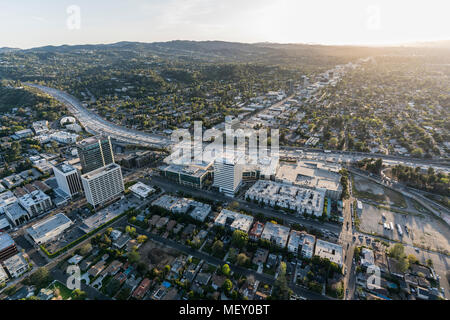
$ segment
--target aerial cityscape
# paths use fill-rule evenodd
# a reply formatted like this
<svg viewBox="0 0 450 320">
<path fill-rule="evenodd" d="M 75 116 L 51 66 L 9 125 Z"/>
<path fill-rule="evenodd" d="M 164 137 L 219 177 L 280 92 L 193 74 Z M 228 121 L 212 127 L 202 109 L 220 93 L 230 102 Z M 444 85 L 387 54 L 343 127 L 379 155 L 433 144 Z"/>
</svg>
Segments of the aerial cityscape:
<svg viewBox="0 0 450 320">
<path fill-rule="evenodd" d="M 348 21 L 336 28 L 348 35 L 328 41 L 320 30 L 335 22 L 325 13 L 323 25 L 310 26 L 316 41 L 303 28 L 302 22 L 290 21 L 295 0 L 220 4 L 216 1 L 140 1 L 113 5 L 109 13 L 94 13 L 97 5 L 82 1 L 75 5 L 43 3 L 42 12 L 34 8 L 29 31 L 19 28 L 0 41 L 0 300 L 60 300 L 183 301 L 259 301 L 290 300 L 292 304 L 310 300 L 450 300 L 450 30 L 445 2 L 418 38 L 405 35 L 388 21 L 397 8 L 382 0 L 379 8 L 355 3 L 351 14 L 369 18 L 368 31 L 353 31 Z M 18 18 L 29 19 L 27 5 L 8 2 L 0 28 Z M 123 11 L 122 32 L 93 23 L 93 18 L 118 17 Z M 232 26 L 247 14 L 255 28 L 240 32 L 237 26 L 251 28 L 249 21 Z M 412 1 L 411 14 L 418 14 L 427 7 Z M 273 28 L 263 27 L 252 10 L 259 12 Z M 231 15 L 233 4 L 240 13 L 235 19 Z M 138 26 L 151 30 L 146 39 Z M 315 15 L 318 8 L 312 5 L 305 9 Z M 47 34 L 36 43 L 39 30 Z M 372 19 L 379 14 L 378 30 Z M 220 12 L 215 22 L 209 17 Z"/>
</svg>

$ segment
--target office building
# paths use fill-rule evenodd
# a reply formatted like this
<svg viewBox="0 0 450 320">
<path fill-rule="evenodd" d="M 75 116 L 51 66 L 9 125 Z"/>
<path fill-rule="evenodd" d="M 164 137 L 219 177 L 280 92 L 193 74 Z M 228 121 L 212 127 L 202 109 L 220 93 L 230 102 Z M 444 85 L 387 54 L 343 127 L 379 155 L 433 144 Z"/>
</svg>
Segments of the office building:
<svg viewBox="0 0 450 320">
<path fill-rule="evenodd" d="M 104 167 L 114 162 L 114 157 L 110 137 L 96 136 L 85 139 L 77 144 L 77 148 L 80 161 L 82 168 L 82 173 L 85 174 L 97 169 Z"/>
<path fill-rule="evenodd" d="M 141 182 L 137 182 L 136 184 L 132 185 L 129 189 L 132 193 L 136 195 L 138 198 L 143 199 L 147 198 L 150 195 L 155 192 L 155 189 Z"/>
<path fill-rule="evenodd" d="M 221 192 L 228 196 L 233 197 L 238 190 L 241 184 L 242 180 L 243 165 L 239 163 L 239 160 L 232 157 L 224 157 L 215 160 L 214 165 L 214 181 L 213 186 L 218 188 L 220 193 Z"/>
<path fill-rule="evenodd" d="M 5 207 L 5 213 L 8 218 L 12 223 L 14 226 L 18 226 L 30 220 L 32 216 L 31 214 L 26 211 L 16 202 Z"/>
<path fill-rule="evenodd" d="M 82 175 L 81 179 L 87 200 L 95 208 L 103 205 L 119 197 L 124 191 L 124 187 L 122 174 L 120 166 L 114 163 L 108 165 Z"/>
<path fill-rule="evenodd" d="M 80 176 L 78 170 L 69 164 L 61 163 L 54 167 L 53 166 L 53 171 L 58 184 L 58 187 L 68 195 L 72 197 L 81 193 L 82 193 L 82 186 Z"/>
</svg>

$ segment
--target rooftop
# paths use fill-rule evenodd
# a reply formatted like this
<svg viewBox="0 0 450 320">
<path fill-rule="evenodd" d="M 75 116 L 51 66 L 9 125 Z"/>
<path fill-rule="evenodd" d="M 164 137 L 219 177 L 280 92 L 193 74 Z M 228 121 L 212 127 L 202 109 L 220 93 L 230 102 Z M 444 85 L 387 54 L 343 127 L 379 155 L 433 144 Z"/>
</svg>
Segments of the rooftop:
<svg viewBox="0 0 450 320">
<path fill-rule="evenodd" d="M 62 213 L 58 213 L 50 218 L 40 222 L 27 229 L 28 232 L 32 238 L 36 240 L 48 237 L 50 233 L 67 224 L 72 224 L 72 222 L 67 216 Z"/>
<path fill-rule="evenodd" d="M 83 175 L 81 176 L 84 178 L 90 180 L 90 179 L 94 179 L 110 171 L 119 168 L 120 170 L 120 166 L 119 165 L 115 163 L 111 163 L 104 167 L 99 168 Z"/>
<path fill-rule="evenodd" d="M 0 251 L 1 251 L 9 247 L 14 245 L 15 243 L 14 241 L 8 233 L 0 233 Z"/>
</svg>

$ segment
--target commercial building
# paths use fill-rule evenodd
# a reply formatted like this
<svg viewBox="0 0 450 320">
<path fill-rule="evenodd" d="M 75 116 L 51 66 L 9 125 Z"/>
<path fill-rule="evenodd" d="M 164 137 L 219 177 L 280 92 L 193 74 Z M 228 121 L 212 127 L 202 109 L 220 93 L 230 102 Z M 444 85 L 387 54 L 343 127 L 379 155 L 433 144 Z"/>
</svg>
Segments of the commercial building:
<svg viewBox="0 0 450 320">
<path fill-rule="evenodd" d="M 82 166 L 82 174 L 88 173 L 92 171 L 106 166 L 110 164 L 114 163 L 114 157 L 110 137 L 95 136 L 83 140 L 77 144 L 77 148 L 81 166 Z"/>
<path fill-rule="evenodd" d="M 82 193 L 83 191 L 80 175 L 77 169 L 70 165 L 65 163 L 61 163 L 53 167 L 53 171 L 58 184 L 58 187 L 68 195 L 71 197 Z"/>
<path fill-rule="evenodd" d="M 4 213 L 5 211 L 4 212 L 5 207 L 13 203 L 17 202 L 17 198 L 12 192 L 8 190 L 0 194 L 0 213 Z"/>
<path fill-rule="evenodd" d="M 151 151 L 139 151 L 135 153 L 130 155 L 129 155 L 122 159 L 120 163 L 125 167 L 128 168 L 141 168 L 148 165 L 155 160 L 155 153 Z"/>
<path fill-rule="evenodd" d="M 315 255 L 321 257 L 321 258 L 325 258 L 335 263 L 340 266 L 344 265 L 343 264 L 343 249 L 340 245 L 329 242 L 323 240 L 317 239 L 315 249 Z"/>
<path fill-rule="evenodd" d="M 7 218 L 6 217 L 2 217 L 1 219 L 0 217 L 0 232 L 9 231 L 7 230 L 11 229 L 11 226 Z"/>
<path fill-rule="evenodd" d="M 179 165 L 171 164 L 173 165 L 164 166 L 160 167 L 161 175 L 177 183 L 194 187 L 198 188 L 202 188 L 206 180 L 212 176 L 211 171 L 201 167 L 193 165 L 187 166 Z"/>
<path fill-rule="evenodd" d="M 263 233 L 261 235 L 261 239 L 267 240 L 272 243 L 282 248 L 286 247 L 289 235 L 290 229 L 289 227 L 284 226 L 276 224 L 269 222 L 268 221 L 265 225 Z"/>
<path fill-rule="evenodd" d="M 40 120 L 42 121 L 37 121 L 32 123 L 32 127 L 36 135 L 39 135 L 45 133 L 49 131 L 48 126 L 48 121 L 46 120 Z"/>
<path fill-rule="evenodd" d="M 325 190 L 314 190 L 277 182 L 265 180 L 258 180 L 246 193 L 246 198 L 250 200 L 257 201 L 273 207 L 279 207 L 293 210 L 300 214 L 305 213 L 312 215 L 319 216 L 323 215 L 323 211 L 325 196 Z"/>
<path fill-rule="evenodd" d="M 73 222 L 66 216 L 62 213 L 58 213 L 50 218 L 38 223 L 27 229 L 27 232 L 32 239 L 39 245 L 50 241 L 56 238 L 67 229 L 73 225 Z"/>
<path fill-rule="evenodd" d="M 30 220 L 32 216 L 30 213 L 25 210 L 16 202 L 9 205 L 5 208 L 5 213 L 8 218 L 10 221 L 14 226 L 18 226 L 25 222 Z"/>
<path fill-rule="evenodd" d="M 133 185 L 129 188 L 131 192 L 137 196 L 138 198 L 143 199 L 147 198 L 149 195 L 155 192 L 155 189 L 141 182 L 137 182 L 137 183 Z"/>
<path fill-rule="evenodd" d="M 53 205 L 50 197 L 40 190 L 36 190 L 19 198 L 18 200 L 20 204 L 30 215 L 34 216 L 44 212 L 50 209 Z"/>
<path fill-rule="evenodd" d="M 65 131 L 58 131 L 51 134 L 50 134 L 49 138 L 52 140 L 62 144 L 72 144 L 76 143 L 77 139 L 79 136 L 80 135 L 70 133 Z"/>
<path fill-rule="evenodd" d="M 246 233 L 248 233 L 253 223 L 253 217 L 248 215 L 241 214 L 236 212 L 225 209 L 224 208 L 216 218 L 214 222 L 215 225 L 230 228 L 232 231 L 236 230 L 240 230 Z"/>
<path fill-rule="evenodd" d="M 218 188 L 220 193 L 221 192 L 228 196 L 233 197 L 238 190 L 242 182 L 243 165 L 240 164 L 240 160 L 233 157 L 222 157 L 214 160 L 214 181 L 213 186 Z"/>
<path fill-rule="evenodd" d="M 0 261 L 2 261 L 9 258 L 14 255 L 18 252 L 14 241 L 9 234 L 5 233 L 0 233 Z"/>
<path fill-rule="evenodd" d="M 326 196 L 336 200 L 340 199 L 342 192 L 342 187 L 340 183 L 341 176 L 339 173 L 340 167 L 335 165 L 318 162 L 312 162 L 300 161 L 296 164 L 284 164 L 279 167 L 276 174 L 275 181 L 297 185 L 306 188 L 326 190 Z"/>
<path fill-rule="evenodd" d="M 31 137 L 34 135 L 33 131 L 30 129 L 23 129 L 25 130 L 16 131 L 14 135 L 19 139 L 21 139 Z"/>
<path fill-rule="evenodd" d="M 81 179 L 87 200 L 95 208 L 119 197 L 124 191 L 124 187 L 122 174 L 120 166 L 114 163 L 108 165 L 82 175 Z"/>
<path fill-rule="evenodd" d="M 22 255 L 23 254 L 17 254 L 3 261 L 3 264 L 6 270 L 9 274 L 11 278 L 15 278 L 19 277 L 27 271 L 29 267 L 28 264 Z"/>
</svg>

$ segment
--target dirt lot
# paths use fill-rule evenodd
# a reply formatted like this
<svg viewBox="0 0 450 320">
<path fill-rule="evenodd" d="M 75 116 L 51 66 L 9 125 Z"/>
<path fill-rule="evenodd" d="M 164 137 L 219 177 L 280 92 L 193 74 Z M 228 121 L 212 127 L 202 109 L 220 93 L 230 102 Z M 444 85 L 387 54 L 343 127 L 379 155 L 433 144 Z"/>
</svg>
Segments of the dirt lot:
<svg viewBox="0 0 450 320">
<path fill-rule="evenodd" d="M 386 188 L 382 186 L 357 175 L 353 175 L 353 192 L 355 197 L 360 198 L 372 200 L 381 203 L 385 204 L 399 207 L 406 208 L 407 206 L 406 202 L 402 194 Z"/>
<path fill-rule="evenodd" d="M 180 255 L 180 253 L 173 249 L 163 246 L 152 241 L 149 241 L 139 248 L 139 253 L 143 262 L 149 265 L 149 270 L 155 267 L 160 270 L 167 264 L 171 264 L 176 257 Z"/>
<path fill-rule="evenodd" d="M 441 221 L 427 214 L 403 214 L 389 211 L 384 209 L 380 209 L 367 203 L 363 203 L 363 211 L 360 220 L 360 228 L 362 232 L 370 233 L 374 233 L 393 240 L 398 240 L 408 244 L 437 251 L 450 253 L 450 228 Z M 393 222 L 395 225 L 400 224 L 403 231 L 403 236 L 399 235 L 397 229 L 393 230 L 386 230 L 383 226 L 383 222 Z M 405 232 L 405 225 L 409 228 L 409 233 Z M 384 212 L 386 219 L 383 219 Z"/>
</svg>

